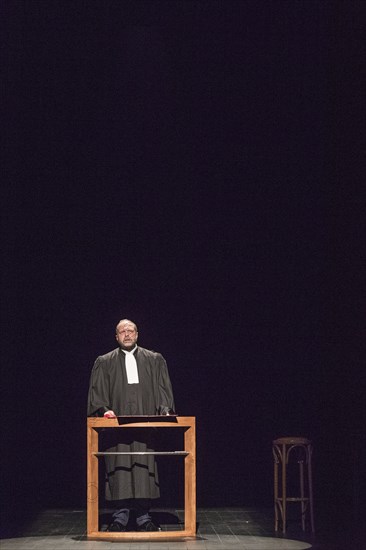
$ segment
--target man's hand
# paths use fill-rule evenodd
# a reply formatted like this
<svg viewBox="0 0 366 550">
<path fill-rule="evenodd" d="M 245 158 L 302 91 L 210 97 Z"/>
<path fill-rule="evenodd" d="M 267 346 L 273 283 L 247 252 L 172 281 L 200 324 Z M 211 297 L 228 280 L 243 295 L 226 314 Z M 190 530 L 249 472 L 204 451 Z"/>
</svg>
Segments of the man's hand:
<svg viewBox="0 0 366 550">
<path fill-rule="evenodd" d="M 104 415 L 105 418 L 116 418 L 116 415 L 113 410 L 109 410 L 105 412 Z"/>
</svg>

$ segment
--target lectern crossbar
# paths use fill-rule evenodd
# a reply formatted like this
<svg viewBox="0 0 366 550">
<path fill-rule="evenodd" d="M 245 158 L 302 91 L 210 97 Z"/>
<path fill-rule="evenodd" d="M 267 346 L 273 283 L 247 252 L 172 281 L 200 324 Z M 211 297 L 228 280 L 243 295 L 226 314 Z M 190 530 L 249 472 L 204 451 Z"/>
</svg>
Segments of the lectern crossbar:
<svg viewBox="0 0 366 550">
<path fill-rule="evenodd" d="M 151 452 L 97 452 L 92 454 L 95 456 L 99 456 L 120 455 L 170 455 L 187 456 L 189 453 L 185 451 L 175 451 L 159 452 L 155 452 L 149 451 Z"/>
</svg>

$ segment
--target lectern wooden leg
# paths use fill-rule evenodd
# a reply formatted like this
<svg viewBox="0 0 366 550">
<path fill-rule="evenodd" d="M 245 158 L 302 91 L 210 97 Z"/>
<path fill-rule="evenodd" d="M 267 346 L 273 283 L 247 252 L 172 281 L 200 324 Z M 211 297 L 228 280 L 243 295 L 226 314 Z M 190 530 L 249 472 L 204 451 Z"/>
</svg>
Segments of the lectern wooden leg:
<svg viewBox="0 0 366 550">
<path fill-rule="evenodd" d="M 196 467 L 195 444 L 196 438 L 195 429 L 195 425 L 194 425 L 185 431 L 185 450 L 189 453 L 185 459 L 185 529 L 188 535 L 194 536 L 196 532 Z"/>
<path fill-rule="evenodd" d="M 87 513 L 87 533 L 94 533 L 98 531 L 99 527 L 99 492 L 98 481 L 99 477 L 98 472 L 98 458 L 93 453 L 98 452 L 98 431 L 89 426 L 88 425 L 87 434 L 87 449 L 89 460 L 88 459 L 87 476 L 87 496 L 88 500 Z"/>
</svg>

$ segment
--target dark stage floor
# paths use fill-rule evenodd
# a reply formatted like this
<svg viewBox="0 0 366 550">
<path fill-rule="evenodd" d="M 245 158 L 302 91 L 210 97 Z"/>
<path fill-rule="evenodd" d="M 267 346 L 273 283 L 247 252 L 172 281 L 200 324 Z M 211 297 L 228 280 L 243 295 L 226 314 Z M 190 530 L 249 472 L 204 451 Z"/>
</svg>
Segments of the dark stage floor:
<svg viewBox="0 0 366 550">
<path fill-rule="evenodd" d="M 275 534 L 273 526 L 273 509 L 229 508 L 202 508 L 197 511 L 197 520 L 198 526 L 196 539 L 177 541 L 123 541 L 119 542 L 103 541 L 91 541 L 86 539 L 86 510 L 50 509 L 34 513 L 33 517 L 24 517 L 13 524 L 2 525 L 0 546 L 1 550 L 64 550 L 72 549 L 89 550 L 114 550 L 119 545 L 123 545 L 123 549 L 144 550 L 171 550 L 176 549 L 187 550 L 191 549 L 214 550 L 242 549 L 247 550 L 303 550 L 312 548 L 314 550 L 366 550 L 366 540 L 362 535 L 363 527 L 349 528 L 345 525 L 332 528 L 319 526 L 316 534 L 303 533 L 296 519 L 291 520 L 286 535 Z M 153 513 L 153 519 L 164 530 L 178 530 L 182 524 L 183 514 L 182 510 L 166 509 L 156 509 Z M 102 515 L 102 519 L 107 517 Z"/>
</svg>

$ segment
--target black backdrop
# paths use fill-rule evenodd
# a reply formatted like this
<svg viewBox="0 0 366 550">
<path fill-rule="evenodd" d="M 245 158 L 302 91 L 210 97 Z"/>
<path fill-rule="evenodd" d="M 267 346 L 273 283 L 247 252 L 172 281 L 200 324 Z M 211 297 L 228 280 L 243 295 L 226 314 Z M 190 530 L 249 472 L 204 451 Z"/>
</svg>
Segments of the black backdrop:
<svg viewBox="0 0 366 550">
<path fill-rule="evenodd" d="M 364 412 L 364 373 L 362 363 L 363 208 L 361 190 L 361 144 L 364 132 L 361 31 L 365 4 L 361 2 L 117 1 L 70 2 L 2 1 L 2 22 L 5 40 L 6 121 L 4 207 L 2 417 L 4 449 L 1 456 L 4 492 L 14 504 L 25 506 L 85 506 L 85 412 L 89 375 L 95 357 L 114 348 L 114 326 L 121 317 L 132 318 L 139 326 L 141 346 L 160 351 L 168 361 L 179 414 L 198 417 L 198 505 L 271 505 L 272 462 L 270 440 L 277 435 L 305 435 L 314 439 L 316 491 L 318 510 L 337 489 L 339 498 L 353 514 L 359 510 Z"/>
</svg>

